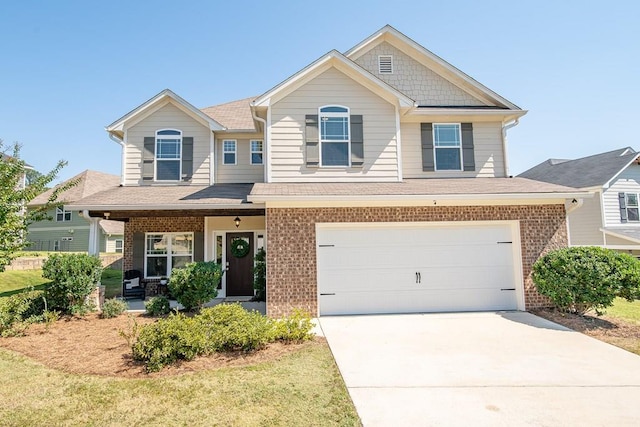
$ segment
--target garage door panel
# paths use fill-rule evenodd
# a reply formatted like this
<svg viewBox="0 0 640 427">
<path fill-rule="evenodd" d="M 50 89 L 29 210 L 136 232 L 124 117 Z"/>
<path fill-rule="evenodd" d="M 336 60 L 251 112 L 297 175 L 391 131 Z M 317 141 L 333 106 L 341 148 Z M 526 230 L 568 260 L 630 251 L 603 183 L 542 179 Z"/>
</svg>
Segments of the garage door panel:
<svg viewBox="0 0 640 427">
<path fill-rule="evenodd" d="M 319 228 L 317 238 L 319 306 L 321 314 L 378 313 L 444 311 L 497 310 L 515 309 L 517 305 L 513 240 L 512 226 L 504 224 L 477 225 L 468 223 L 464 226 L 454 225 L 410 227 L 403 226 L 362 224 L 351 227 Z"/>
</svg>

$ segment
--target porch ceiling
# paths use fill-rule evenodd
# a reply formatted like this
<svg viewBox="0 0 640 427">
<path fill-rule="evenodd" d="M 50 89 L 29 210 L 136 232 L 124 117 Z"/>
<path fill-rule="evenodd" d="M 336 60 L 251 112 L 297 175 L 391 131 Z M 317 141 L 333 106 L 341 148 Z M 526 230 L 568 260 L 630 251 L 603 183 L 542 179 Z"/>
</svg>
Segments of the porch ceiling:
<svg viewBox="0 0 640 427">
<path fill-rule="evenodd" d="M 106 210 L 89 210 L 90 217 L 105 217 L 105 212 L 109 212 L 109 219 L 119 221 L 127 222 L 129 218 L 138 217 L 205 217 L 228 216 L 265 216 L 265 209 L 205 209 L 183 210 L 116 210 Z"/>
</svg>

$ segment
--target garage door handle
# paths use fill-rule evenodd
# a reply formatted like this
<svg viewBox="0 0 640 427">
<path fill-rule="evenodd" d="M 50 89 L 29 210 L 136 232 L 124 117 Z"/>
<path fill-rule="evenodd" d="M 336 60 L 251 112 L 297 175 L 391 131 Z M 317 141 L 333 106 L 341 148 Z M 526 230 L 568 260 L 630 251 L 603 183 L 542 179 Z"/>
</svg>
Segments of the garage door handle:
<svg viewBox="0 0 640 427">
<path fill-rule="evenodd" d="M 331 296 L 335 295 L 335 293 L 321 293 L 320 296 Z"/>
<path fill-rule="evenodd" d="M 514 291 L 517 289 L 513 288 L 501 288 L 501 291 Z"/>
<path fill-rule="evenodd" d="M 415 273 L 416 277 L 416 282 L 417 284 L 421 283 L 421 273 L 419 272 L 417 272 Z"/>
</svg>

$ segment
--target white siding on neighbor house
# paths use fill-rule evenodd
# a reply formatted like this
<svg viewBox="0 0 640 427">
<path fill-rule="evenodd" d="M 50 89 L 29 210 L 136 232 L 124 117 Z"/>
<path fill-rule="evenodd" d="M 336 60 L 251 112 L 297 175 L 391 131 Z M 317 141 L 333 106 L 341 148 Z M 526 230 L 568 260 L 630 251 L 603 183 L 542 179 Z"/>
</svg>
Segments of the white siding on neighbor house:
<svg viewBox="0 0 640 427">
<path fill-rule="evenodd" d="M 384 41 L 354 61 L 376 76 L 416 101 L 421 105 L 442 106 L 480 106 L 485 104 L 426 67 L 400 50 Z M 393 55 L 393 74 L 379 74 L 378 61 L 378 55 Z"/>
<path fill-rule="evenodd" d="M 271 178 L 272 182 L 365 181 L 394 181 L 398 180 L 395 107 L 334 68 L 331 68 L 274 104 L 271 113 Z M 350 115 L 363 115 L 364 155 L 364 168 L 335 167 L 331 168 L 307 168 L 305 162 L 305 115 L 318 114 L 318 108 L 327 105 L 342 105 L 350 108 Z"/>
<path fill-rule="evenodd" d="M 209 170 L 210 138 L 211 130 L 191 117 L 172 104 L 169 103 L 141 121 L 126 130 L 126 159 L 125 172 L 126 180 L 125 185 L 142 185 L 142 155 L 145 137 L 155 137 L 155 132 L 160 129 L 176 129 L 182 131 L 183 137 L 193 137 L 193 176 L 190 184 L 204 185 L 209 184 Z"/>
<path fill-rule="evenodd" d="M 607 227 L 624 225 L 626 227 L 640 226 L 640 222 L 632 222 L 622 223 L 620 217 L 620 213 L 618 197 L 618 193 L 623 192 L 629 192 L 640 193 L 640 165 L 634 164 L 627 168 L 617 177 L 615 181 L 604 193 L 605 225 Z"/>
<path fill-rule="evenodd" d="M 216 134 L 216 143 L 215 154 L 216 158 L 215 175 L 215 183 L 249 183 L 264 182 L 264 165 L 251 165 L 250 140 L 264 140 L 261 134 L 252 135 L 246 134 Z M 222 150 L 223 140 L 236 140 L 236 165 L 227 165 L 223 164 L 223 155 Z M 263 146 L 263 161 L 266 161 L 266 153 L 264 143 Z"/>
<path fill-rule="evenodd" d="M 501 123 L 495 122 L 475 122 L 473 126 L 474 154 L 476 171 L 446 171 L 424 172 L 422 166 L 421 123 L 401 123 L 403 178 L 432 178 L 455 177 L 505 177 L 505 165 L 503 152 Z M 423 122 L 439 122 L 436 120 L 425 120 Z"/>
<path fill-rule="evenodd" d="M 581 207 L 571 212 L 568 218 L 570 241 L 571 246 L 597 245 L 604 245 L 604 239 L 603 232 L 599 231 L 602 227 L 601 194 L 598 192 L 591 198 L 585 198 Z"/>
</svg>

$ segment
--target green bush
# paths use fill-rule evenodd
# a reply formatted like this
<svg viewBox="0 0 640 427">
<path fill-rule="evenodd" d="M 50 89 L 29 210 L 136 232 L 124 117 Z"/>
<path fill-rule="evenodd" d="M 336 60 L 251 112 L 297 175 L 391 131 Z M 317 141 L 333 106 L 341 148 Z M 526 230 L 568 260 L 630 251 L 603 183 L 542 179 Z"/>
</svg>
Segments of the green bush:
<svg viewBox="0 0 640 427">
<path fill-rule="evenodd" d="M 163 367 L 179 360 L 191 360 L 198 355 L 207 354 L 206 337 L 202 326 L 196 318 L 191 318 L 180 313 L 171 315 L 167 318 L 159 320 L 155 323 L 141 327 L 137 339 L 132 348 L 134 360 L 145 362 L 147 371 L 152 372 L 158 371 Z"/>
<path fill-rule="evenodd" d="M 86 310 L 86 299 L 100 280 L 101 274 L 103 269 L 99 258 L 85 254 L 53 254 L 43 263 L 43 277 L 52 280 L 46 286 L 46 296 L 51 307 L 67 313 L 81 313 Z"/>
<path fill-rule="evenodd" d="M 254 281 L 253 285 L 255 292 L 256 290 L 254 300 L 259 301 L 266 301 L 266 253 L 264 248 L 260 248 L 257 252 L 254 258 Z"/>
<path fill-rule="evenodd" d="M 640 262 L 629 255 L 598 247 L 571 247 L 553 251 L 540 258 L 533 266 L 533 280 L 539 292 L 549 297 L 556 307 L 563 311 L 582 315 L 588 311 L 594 309 L 598 315 L 607 307 L 611 306 L 616 295 L 632 299 L 638 297 L 640 282 Z"/>
<path fill-rule="evenodd" d="M 12 295 L 4 298 L 0 298 L 0 335 L 4 336 L 21 334 L 29 324 L 39 321 L 45 320 L 45 300 L 43 291 L 33 290 Z"/>
<path fill-rule="evenodd" d="M 222 277 L 222 270 L 220 265 L 212 261 L 210 262 L 203 262 L 189 263 L 183 268 L 176 268 L 172 270 L 168 285 L 170 292 L 185 309 L 190 310 L 201 307 L 205 302 L 209 301 L 217 296 L 217 287 Z"/>
<path fill-rule="evenodd" d="M 169 300 L 164 296 L 158 296 L 150 299 L 149 301 L 145 302 L 145 308 L 147 314 L 154 317 L 163 315 L 167 314 L 171 311 L 170 304 Z"/>
<path fill-rule="evenodd" d="M 113 299 L 108 299 L 104 302 L 101 315 L 102 318 L 111 318 L 116 317 L 128 310 L 128 305 L 125 301 L 115 298 L 111 298 Z"/>
<path fill-rule="evenodd" d="M 300 309 L 294 309 L 293 314 L 285 318 L 276 320 L 274 321 L 275 339 L 289 343 L 292 342 L 299 342 L 311 339 L 313 336 L 312 330 L 314 326 L 311 320 L 310 314 Z"/>
<path fill-rule="evenodd" d="M 238 303 L 231 304 L 219 304 L 213 307 L 203 309 L 197 317 L 198 321 L 203 325 L 207 335 L 209 349 L 213 351 L 229 351 L 238 350 L 249 351 L 259 349 L 263 347 L 274 339 L 274 330 L 270 319 L 256 311 L 247 311 Z"/>
</svg>

